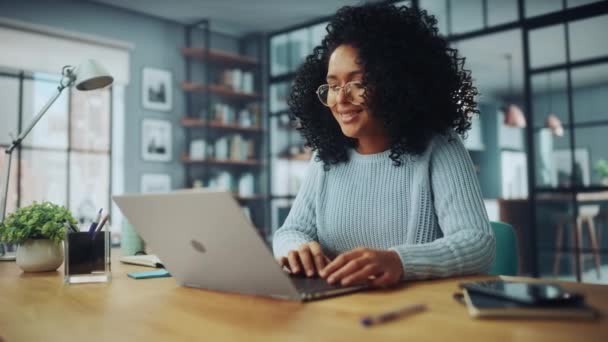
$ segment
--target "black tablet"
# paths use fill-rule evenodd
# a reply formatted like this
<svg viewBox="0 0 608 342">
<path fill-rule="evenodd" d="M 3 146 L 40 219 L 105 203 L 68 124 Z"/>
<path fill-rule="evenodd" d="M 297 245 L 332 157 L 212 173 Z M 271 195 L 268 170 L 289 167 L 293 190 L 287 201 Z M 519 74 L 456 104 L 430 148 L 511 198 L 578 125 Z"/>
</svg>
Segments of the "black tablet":
<svg viewBox="0 0 608 342">
<path fill-rule="evenodd" d="M 532 283 L 518 282 L 499 280 L 493 280 L 489 281 L 483 281 L 464 283 L 459 285 L 471 292 L 481 293 L 514 301 L 525 304 L 541 305 L 564 304 L 580 301 L 583 299 L 582 295 L 565 291 L 560 285 L 549 283 Z"/>
</svg>

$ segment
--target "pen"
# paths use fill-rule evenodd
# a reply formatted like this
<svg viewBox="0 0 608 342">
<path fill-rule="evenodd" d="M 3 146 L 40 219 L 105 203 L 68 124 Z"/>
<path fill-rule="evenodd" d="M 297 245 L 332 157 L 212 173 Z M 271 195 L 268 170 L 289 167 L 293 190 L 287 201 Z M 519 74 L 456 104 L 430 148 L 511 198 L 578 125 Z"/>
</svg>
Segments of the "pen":
<svg viewBox="0 0 608 342">
<path fill-rule="evenodd" d="M 107 213 L 102 220 L 97 226 L 94 232 L 95 234 L 99 231 L 101 231 L 101 230 L 107 221 L 109 217 L 109 216 Z"/>
<path fill-rule="evenodd" d="M 89 228 L 88 232 L 91 234 L 93 234 L 98 224 L 101 217 L 101 215 L 103 208 L 100 208 L 98 212 L 97 216 L 94 222 L 92 222 Z"/>
<path fill-rule="evenodd" d="M 382 323 L 393 320 L 397 318 L 422 311 L 426 309 L 426 304 L 414 304 L 416 305 L 411 305 L 392 311 L 386 312 L 376 316 L 366 316 L 361 319 L 361 325 L 368 327 L 380 323 Z"/>
</svg>

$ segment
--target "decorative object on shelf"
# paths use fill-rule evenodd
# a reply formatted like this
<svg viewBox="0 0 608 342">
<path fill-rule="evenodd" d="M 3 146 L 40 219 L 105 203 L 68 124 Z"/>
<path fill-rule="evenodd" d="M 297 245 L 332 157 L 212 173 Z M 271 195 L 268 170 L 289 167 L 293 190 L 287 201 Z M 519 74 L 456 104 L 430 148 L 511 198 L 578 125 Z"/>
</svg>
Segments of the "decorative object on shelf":
<svg viewBox="0 0 608 342">
<path fill-rule="evenodd" d="M 604 159 L 599 159 L 596 163 L 594 168 L 600 179 L 600 184 L 606 186 L 608 186 L 608 160 Z"/>
<path fill-rule="evenodd" d="M 24 272 L 33 272 L 54 271 L 62 264 L 64 256 L 62 243 L 67 229 L 77 230 L 77 222 L 68 209 L 62 206 L 47 202 L 38 203 L 34 202 L 33 204 L 19 209 L 7 216 L 5 220 L 0 224 L 0 240 L 6 243 L 17 244 L 16 263 Z"/>
<path fill-rule="evenodd" d="M 170 175 L 166 174 L 153 174 L 142 174 L 141 178 L 140 191 L 142 193 L 165 193 L 171 191 L 171 179 Z"/>
<path fill-rule="evenodd" d="M 553 151 L 553 157 L 557 182 L 558 187 L 589 186 L 590 182 L 590 161 L 589 150 L 585 148 L 574 148 L 574 167 L 573 169 L 572 157 L 572 153 L 570 149 L 557 149 Z"/>
<path fill-rule="evenodd" d="M 239 180 L 238 185 L 238 194 L 242 197 L 253 196 L 255 191 L 254 186 L 254 176 L 252 173 L 248 172 L 243 174 L 242 174 Z"/>
<path fill-rule="evenodd" d="M 142 122 L 142 129 L 141 133 L 142 139 L 141 145 L 142 157 L 144 161 L 171 161 L 172 157 L 172 126 L 171 121 L 155 119 L 144 119 Z"/>
<path fill-rule="evenodd" d="M 522 128 L 526 127 L 526 119 L 524 114 L 521 109 L 515 103 L 510 103 L 505 105 L 504 110 L 504 124 L 511 127 L 515 127 Z M 513 84 L 512 75 L 513 77 L 512 68 L 512 54 L 505 54 L 505 58 L 508 64 L 509 90 L 509 98 L 512 99 L 513 97 Z"/>
<path fill-rule="evenodd" d="M 173 79 L 171 71 L 163 69 L 146 67 L 142 71 L 142 105 L 144 109 L 147 109 L 161 111 L 172 111 Z"/>
<path fill-rule="evenodd" d="M 100 89 L 110 85 L 113 81 L 113 77 L 97 61 L 89 59 L 84 62 L 77 67 L 67 65 L 62 68 L 62 75 L 58 87 L 53 95 L 26 127 L 5 151 L 6 160 L 3 165 L 4 169 L 1 174 L 3 178 L 0 190 L 0 222 L 4 220 L 6 212 L 6 204 L 11 166 L 12 152 L 19 147 L 23 140 L 57 99 L 61 94 L 64 89 L 75 86 L 77 90 L 84 91 Z M 4 260 L 11 260 L 15 258 L 12 255 L 8 256 L 5 251 L 7 249 L 4 245 L 0 244 L 0 258 Z"/>
<path fill-rule="evenodd" d="M 195 139 L 197 140 L 192 140 L 190 143 L 190 158 L 193 159 L 205 159 L 207 155 L 207 148 L 206 141 L 203 139 Z"/>
</svg>

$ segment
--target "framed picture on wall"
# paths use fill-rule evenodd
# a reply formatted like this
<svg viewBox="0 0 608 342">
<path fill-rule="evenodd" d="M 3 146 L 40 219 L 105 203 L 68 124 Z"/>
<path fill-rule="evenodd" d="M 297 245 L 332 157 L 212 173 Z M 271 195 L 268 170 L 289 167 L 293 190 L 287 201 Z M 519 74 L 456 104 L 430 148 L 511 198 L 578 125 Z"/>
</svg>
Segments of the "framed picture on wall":
<svg viewBox="0 0 608 342">
<path fill-rule="evenodd" d="M 141 178 L 140 191 L 142 193 L 165 193 L 171 191 L 171 177 L 167 174 L 154 174 L 142 174 Z"/>
<path fill-rule="evenodd" d="M 141 143 L 142 159 L 145 161 L 156 161 L 167 162 L 172 160 L 172 126 L 171 121 L 155 119 L 144 119 L 142 122 L 141 136 L 142 140 Z"/>
<path fill-rule="evenodd" d="M 144 109 L 147 109 L 161 111 L 172 111 L 173 81 L 172 73 L 168 70 L 145 67 L 142 72 L 142 104 Z"/>
<path fill-rule="evenodd" d="M 558 187 L 583 186 L 588 186 L 590 183 L 590 156 L 588 148 L 574 148 L 574 169 L 572 164 L 571 151 L 570 149 L 557 149 L 553 151 L 553 162 L 555 175 L 555 179 L 557 180 Z"/>
</svg>

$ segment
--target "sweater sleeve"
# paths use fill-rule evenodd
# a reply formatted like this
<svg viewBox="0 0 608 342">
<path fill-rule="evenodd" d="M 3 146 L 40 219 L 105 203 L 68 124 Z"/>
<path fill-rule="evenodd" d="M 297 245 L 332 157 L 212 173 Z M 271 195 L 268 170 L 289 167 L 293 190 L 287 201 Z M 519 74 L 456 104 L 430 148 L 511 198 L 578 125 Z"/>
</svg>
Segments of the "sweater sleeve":
<svg viewBox="0 0 608 342">
<path fill-rule="evenodd" d="M 430 243 L 401 245 L 390 248 L 399 254 L 404 268 L 404 279 L 419 279 L 481 273 L 486 272 L 491 268 L 495 255 L 495 239 L 487 215 L 472 161 L 460 138 L 455 133 L 447 136 L 438 136 L 433 141 L 429 165 L 430 179 L 433 196 L 433 202 L 439 226 L 444 236 Z"/>
<path fill-rule="evenodd" d="M 304 179 L 288 215 L 283 225 L 274 233 L 273 240 L 273 252 L 276 257 L 287 256 L 288 252 L 296 249 L 305 243 L 313 241 L 318 241 L 316 222 L 316 213 L 315 206 L 316 194 L 322 171 L 323 173 L 321 162 L 315 161 L 316 154 L 314 154 L 308 166 Z"/>
</svg>

